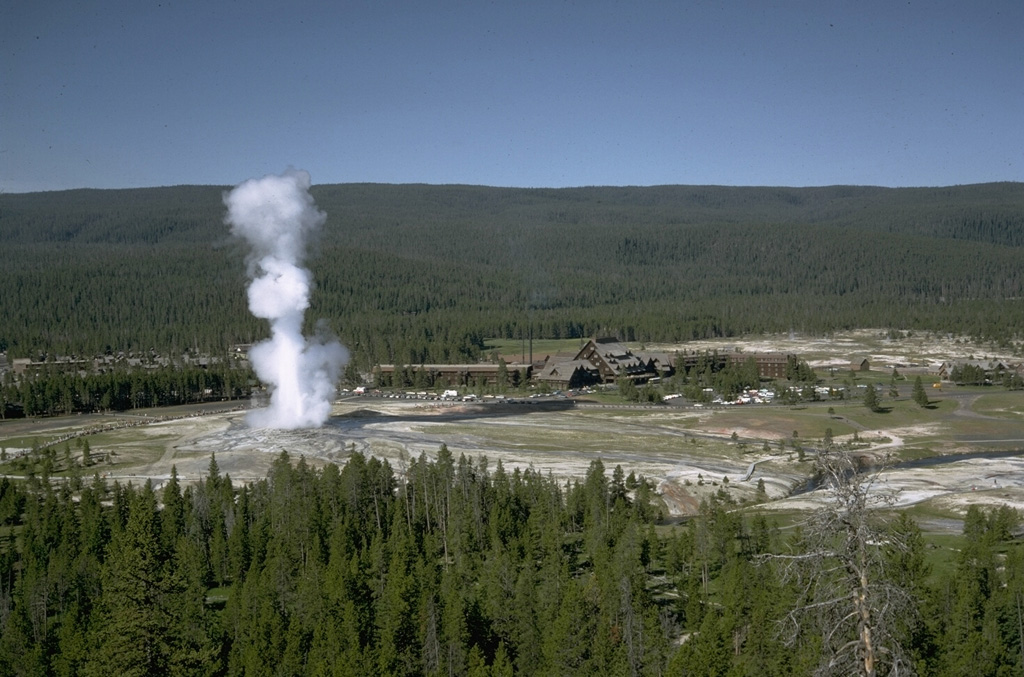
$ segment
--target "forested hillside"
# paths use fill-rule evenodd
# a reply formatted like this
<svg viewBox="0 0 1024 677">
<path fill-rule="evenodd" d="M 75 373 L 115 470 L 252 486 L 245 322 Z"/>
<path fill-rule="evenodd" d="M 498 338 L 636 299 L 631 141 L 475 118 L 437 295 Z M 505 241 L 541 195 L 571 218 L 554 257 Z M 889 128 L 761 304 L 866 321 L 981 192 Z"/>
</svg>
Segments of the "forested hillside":
<svg viewBox="0 0 1024 677">
<path fill-rule="evenodd" d="M 929 189 L 890 189 L 869 187 L 755 188 L 673 186 L 516 189 L 463 186 L 349 184 L 314 186 L 316 203 L 328 216 L 325 232 L 309 253 L 317 287 L 308 321 L 324 317 L 361 364 L 475 359 L 486 336 L 517 338 L 529 332 L 551 338 L 610 334 L 625 340 L 674 341 L 751 332 L 802 331 L 816 333 L 867 326 L 933 330 L 1009 341 L 1024 323 L 1024 184 L 1006 183 Z M 0 344 L 11 356 L 151 350 L 172 354 L 191 347 L 216 355 L 235 343 L 261 339 L 268 329 L 246 311 L 244 252 L 223 223 L 222 187 L 177 187 L 128 190 L 85 190 L 0 196 Z"/>
</svg>

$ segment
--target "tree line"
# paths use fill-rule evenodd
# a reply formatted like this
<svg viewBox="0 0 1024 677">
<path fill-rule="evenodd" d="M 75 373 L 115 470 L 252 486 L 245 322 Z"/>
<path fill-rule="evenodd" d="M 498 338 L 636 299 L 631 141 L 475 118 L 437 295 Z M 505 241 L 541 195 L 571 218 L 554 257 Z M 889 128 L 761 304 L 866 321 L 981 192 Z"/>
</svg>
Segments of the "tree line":
<svg viewBox="0 0 1024 677">
<path fill-rule="evenodd" d="M 315 467 L 281 453 L 264 480 L 236 486 L 212 457 L 206 477 L 183 487 L 175 472 L 162 488 L 76 479 L 54 483 L 42 467 L 22 481 L 0 478 L 0 669 L 4 674 L 111 675 L 498 675 L 531 674 L 730 675 L 887 674 L 1012 674 L 1024 669 L 1024 641 L 1019 622 L 1024 590 L 1022 551 L 1012 540 L 1020 518 L 1010 507 L 986 511 L 974 504 L 965 515 L 963 539 L 948 569 L 931 571 L 920 530 L 906 514 L 887 519 L 855 502 L 835 502 L 798 529 L 782 532 L 765 515 L 740 509 L 724 477 L 693 520 L 673 528 L 655 527 L 660 515 L 649 480 L 593 460 L 584 478 L 561 483 L 531 468 L 514 470 L 452 454 L 443 446 L 432 458 L 422 455 L 393 468 L 385 461 L 352 452 L 344 466 Z M 853 483 L 841 495 L 865 497 Z"/>
<path fill-rule="evenodd" d="M 238 367 L 229 360 L 220 360 L 207 367 L 171 363 L 164 366 L 134 367 L 118 364 L 97 373 L 87 373 L 68 370 L 58 363 L 47 363 L 42 368 L 15 380 L 12 373 L 5 374 L 0 386 L 0 419 L 16 416 L 49 416 L 112 411 L 238 399 L 250 396 L 255 377 L 251 369 Z"/>
<path fill-rule="evenodd" d="M 860 326 L 951 333 L 1010 344 L 1019 340 L 1024 312 L 1024 257 L 1019 256 L 1024 218 L 1024 185 L 1009 183 L 929 189 L 842 187 L 794 189 L 669 186 L 643 188 L 509 189 L 483 187 L 353 184 L 314 186 L 314 197 L 329 218 L 309 260 L 315 282 L 308 330 L 321 317 L 340 338 L 364 372 L 377 363 L 470 362 L 482 355 L 484 338 L 617 336 L 620 340 L 672 342 L 742 334 L 798 331 L 821 334 Z M 179 354 L 187 349 L 212 354 L 266 337 L 268 329 L 246 308 L 245 252 L 223 225 L 222 187 L 181 186 L 117 191 L 68 191 L 0 196 L 0 348 L 14 358 L 42 353 L 92 355 L 106 350 Z"/>
</svg>

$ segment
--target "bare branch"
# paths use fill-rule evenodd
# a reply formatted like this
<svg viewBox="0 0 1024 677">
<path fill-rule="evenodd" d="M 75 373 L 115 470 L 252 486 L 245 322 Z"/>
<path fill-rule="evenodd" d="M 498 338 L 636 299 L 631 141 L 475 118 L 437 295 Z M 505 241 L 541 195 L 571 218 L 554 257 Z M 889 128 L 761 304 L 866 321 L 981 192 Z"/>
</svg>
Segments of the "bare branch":
<svg viewBox="0 0 1024 677">
<path fill-rule="evenodd" d="M 900 642 L 899 632 L 918 611 L 914 599 L 887 571 L 887 553 L 896 552 L 904 547 L 889 529 L 887 519 L 879 510 L 894 504 L 896 494 L 879 485 L 882 465 L 866 469 L 851 455 L 827 449 L 819 453 L 817 467 L 826 501 L 803 522 L 801 535 L 791 552 L 764 556 L 761 562 L 778 562 L 783 580 L 795 585 L 799 602 L 779 624 L 789 629 L 787 643 L 797 642 L 801 634 L 820 636 L 825 652 L 817 673 L 823 675 L 863 675 L 873 677 L 881 670 L 893 675 L 909 673 L 911 664 Z"/>
</svg>

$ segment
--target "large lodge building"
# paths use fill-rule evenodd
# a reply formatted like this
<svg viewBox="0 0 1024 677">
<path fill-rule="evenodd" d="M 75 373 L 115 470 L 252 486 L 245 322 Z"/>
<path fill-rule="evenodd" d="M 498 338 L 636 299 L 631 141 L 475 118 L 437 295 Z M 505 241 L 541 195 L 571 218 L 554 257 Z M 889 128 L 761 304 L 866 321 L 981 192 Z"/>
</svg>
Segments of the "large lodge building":
<svg viewBox="0 0 1024 677">
<path fill-rule="evenodd" d="M 497 363 L 475 363 L 471 364 L 426 364 L 402 366 L 403 365 L 383 364 L 374 368 L 374 372 L 379 382 L 391 383 L 397 370 L 407 370 L 410 375 L 420 372 L 425 372 L 426 378 L 432 384 L 453 386 L 481 384 L 494 385 L 498 383 L 502 365 Z M 524 363 L 510 363 L 505 365 L 506 373 L 511 380 L 513 373 L 520 373 L 528 379 L 532 373 L 532 366 Z"/>
<path fill-rule="evenodd" d="M 638 384 L 673 375 L 678 368 L 693 368 L 702 363 L 711 365 L 716 370 L 729 364 L 742 364 L 753 358 L 762 379 L 785 378 L 788 363 L 794 356 L 781 353 L 674 353 L 631 350 L 614 339 L 591 339 L 571 358 L 546 358 L 541 364 L 511 363 L 503 366 L 508 374 L 515 372 L 527 379 L 554 389 L 570 389 L 605 383 L 612 383 L 621 378 L 627 378 Z M 497 384 L 502 365 L 490 363 L 452 365 L 434 364 L 412 365 L 398 368 L 414 373 L 421 370 L 427 372 L 429 383 L 450 385 Z M 393 382 L 396 365 L 379 365 L 375 370 L 381 382 Z"/>
</svg>

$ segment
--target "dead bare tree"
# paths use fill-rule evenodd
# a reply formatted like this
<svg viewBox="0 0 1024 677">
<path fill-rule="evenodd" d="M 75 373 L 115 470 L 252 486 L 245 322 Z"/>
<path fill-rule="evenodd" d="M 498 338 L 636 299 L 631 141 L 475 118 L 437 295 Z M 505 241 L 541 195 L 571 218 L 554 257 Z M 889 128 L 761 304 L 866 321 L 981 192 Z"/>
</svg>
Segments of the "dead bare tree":
<svg viewBox="0 0 1024 677">
<path fill-rule="evenodd" d="M 878 486 L 883 464 L 864 469 L 852 455 L 829 448 L 818 453 L 817 470 L 825 497 L 820 508 L 813 511 L 801 526 L 800 536 L 791 545 L 791 552 L 765 556 L 779 566 L 784 580 L 796 587 L 798 602 L 780 622 L 780 628 L 789 643 L 820 637 L 822 656 L 816 675 L 900 676 L 913 674 L 913 664 L 905 647 L 918 608 L 905 577 L 893 566 L 894 555 L 907 546 L 900 534 L 889 528 L 888 508 L 895 502 L 895 494 Z"/>
</svg>

